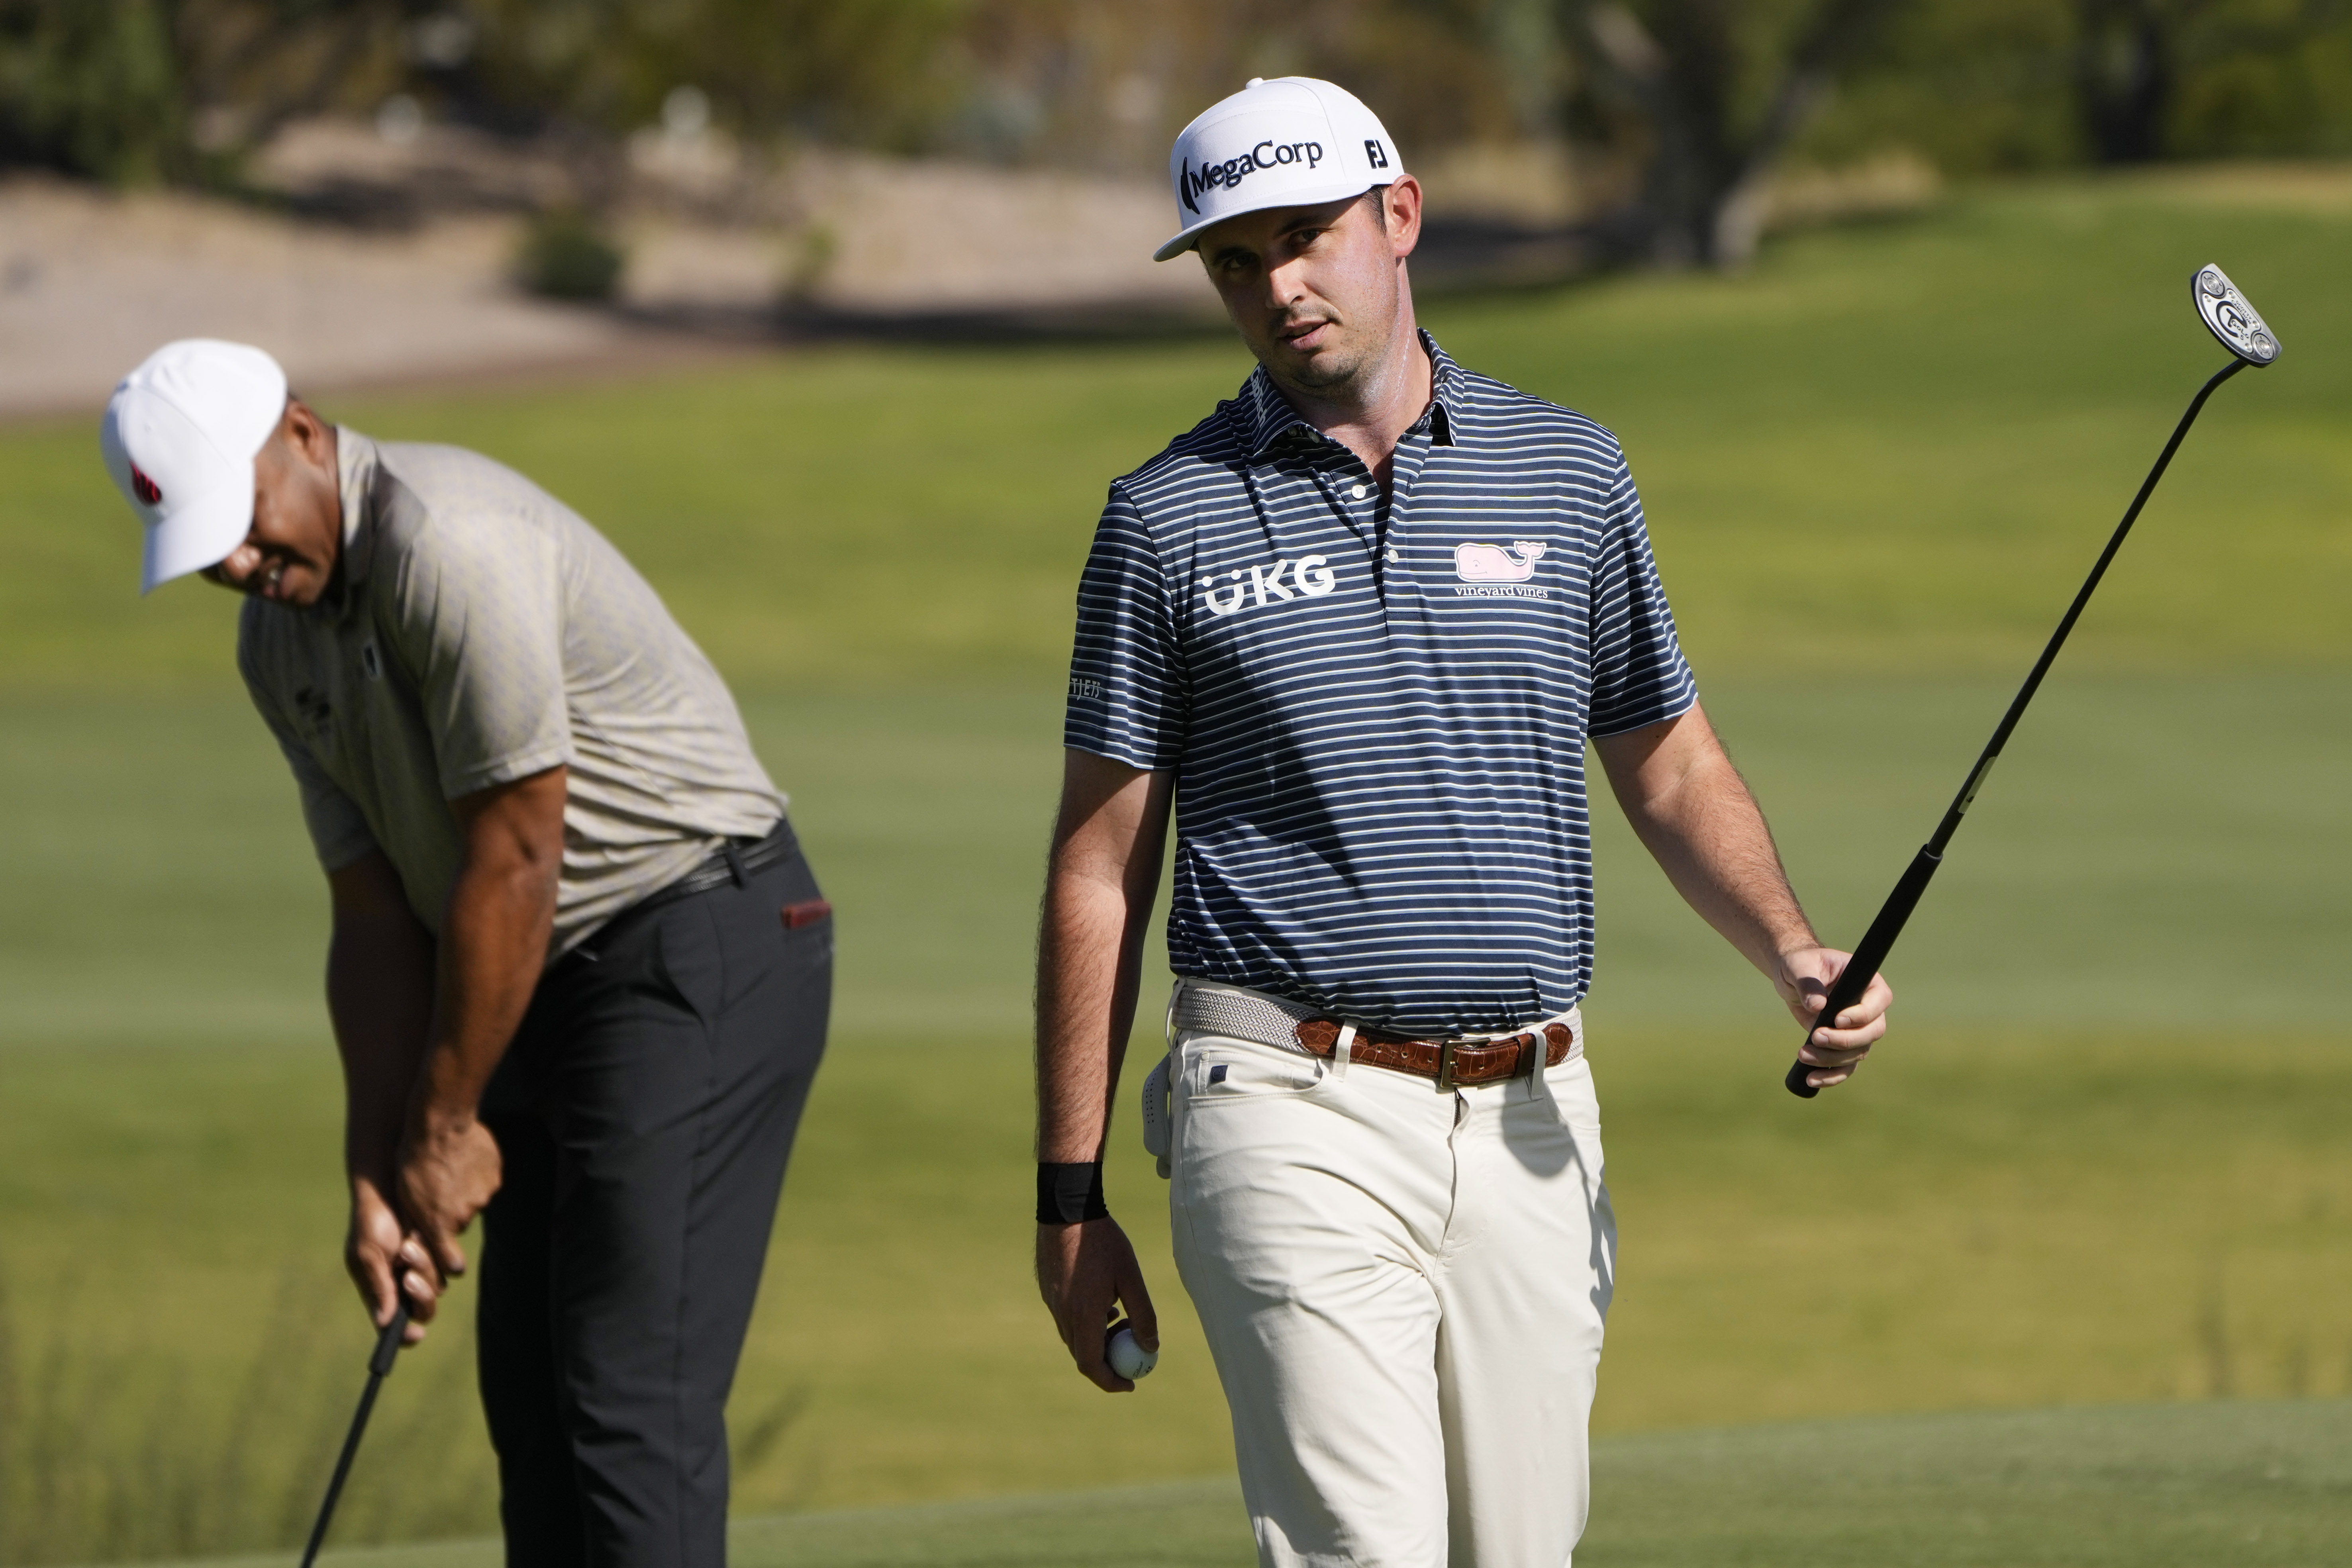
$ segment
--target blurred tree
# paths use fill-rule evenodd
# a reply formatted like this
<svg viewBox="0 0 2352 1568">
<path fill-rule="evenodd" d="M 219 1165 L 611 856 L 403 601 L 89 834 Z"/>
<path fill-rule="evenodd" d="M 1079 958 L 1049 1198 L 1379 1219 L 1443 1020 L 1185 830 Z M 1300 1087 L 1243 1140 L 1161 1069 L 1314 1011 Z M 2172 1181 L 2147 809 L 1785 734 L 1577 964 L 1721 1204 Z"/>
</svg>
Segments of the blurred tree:
<svg viewBox="0 0 2352 1568">
<path fill-rule="evenodd" d="M 29 163 L 123 184 L 162 178 L 200 180 L 222 171 L 241 149 L 258 143 L 288 119 L 342 100 L 356 79 L 371 72 L 383 79 L 402 7 L 395 0 L 0 0 L 0 162 Z"/>
<path fill-rule="evenodd" d="M 2344 0 L 1921 0 L 1895 20 L 1885 38 L 1847 74 L 1844 89 L 1803 142 L 1802 154 L 1835 163 L 1895 144 L 1916 150 L 1953 174 L 1993 173 L 2095 162 L 2132 164 L 2154 158 L 2315 155 L 2352 152 L 2352 6 Z"/>
<path fill-rule="evenodd" d="M 0 0 L 0 163 L 32 163 L 111 181 L 233 179 L 236 160 L 295 115 L 373 110 L 399 93 L 428 113 L 567 148 L 588 205 L 618 187 L 621 142 L 685 88 L 714 121 L 755 146 L 782 139 L 1105 170 L 1158 171 L 1175 129 L 1250 77 L 1304 72 L 1341 80 L 1375 105 L 1415 159 L 1455 144 L 1573 139 L 1600 152 L 1581 167 L 1626 170 L 1624 209 L 1612 231 L 1630 253 L 1673 264 L 1738 265 L 1753 251 L 1769 177 L 1787 158 L 1852 162 L 1901 145 L 1958 174 L 2162 157 L 2352 153 L 2352 0 Z"/>
<path fill-rule="evenodd" d="M 1373 105 L 1410 153 L 1465 141 L 1513 136 L 1517 130 L 1507 71 L 1485 33 L 1492 0 L 1202 0 L 1177 6 L 1157 0 L 968 0 L 961 12 L 956 51 L 957 108 L 933 132 L 933 147 L 1003 160 L 1158 172 L 1175 132 L 1197 113 L 1255 78 L 1307 73 L 1340 82 Z"/>
<path fill-rule="evenodd" d="M 435 62 L 419 58 L 412 68 L 421 83 L 462 118 L 498 129 L 530 131 L 558 121 L 615 134 L 652 121 L 668 92 L 688 84 L 705 93 L 719 122 L 754 138 L 782 132 L 850 143 L 911 146 L 934 117 L 942 85 L 940 63 L 968 5 L 963 0 L 472 0 L 437 13 L 454 43 Z M 455 47 L 456 26 L 463 26 L 465 42 Z"/>
<path fill-rule="evenodd" d="M 154 178 L 163 172 L 182 132 L 181 105 L 168 18 L 152 0 L 82 0 L 78 4 L 39 0 L 0 0 L 0 161 L 34 164 L 123 184 Z"/>
<path fill-rule="evenodd" d="M 2178 79 L 2180 32 L 2210 5 L 2201 0 L 2076 0 L 2075 85 L 2084 133 L 2094 158 L 2104 163 L 2146 163 L 2159 157 Z"/>
<path fill-rule="evenodd" d="M 1885 25 L 1911 0 L 1650 0 L 1639 5 L 1598 0 L 1561 0 L 1563 29 L 1592 72 L 1600 89 L 1633 109 L 1646 146 L 1646 167 L 1638 199 L 1623 218 L 1623 238 L 1658 264 L 1737 268 L 1751 258 L 1760 236 L 1769 180 L 1780 158 L 1829 93 L 1840 72 L 1878 40 Z"/>
</svg>

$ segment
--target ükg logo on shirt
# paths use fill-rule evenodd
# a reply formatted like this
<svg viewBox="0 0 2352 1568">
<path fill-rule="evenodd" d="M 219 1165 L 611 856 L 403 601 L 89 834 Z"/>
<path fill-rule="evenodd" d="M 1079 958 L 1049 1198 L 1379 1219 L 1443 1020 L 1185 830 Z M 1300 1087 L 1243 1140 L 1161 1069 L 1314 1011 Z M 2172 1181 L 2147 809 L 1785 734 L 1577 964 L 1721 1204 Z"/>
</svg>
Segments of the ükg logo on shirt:
<svg viewBox="0 0 2352 1568">
<path fill-rule="evenodd" d="M 1256 565 L 1226 573 L 1229 587 L 1210 586 L 1202 595 L 1204 605 L 1213 616 L 1223 617 L 1235 615 L 1244 608 L 1263 606 L 1272 600 L 1287 601 L 1296 596 L 1313 598 L 1329 595 L 1336 588 L 1336 574 L 1328 565 L 1326 555 L 1313 554 L 1299 558 L 1295 564 L 1287 559 L 1277 560 L 1269 570 Z M 1286 572 L 1290 577 L 1290 586 L 1282 582 Z"/>
</svg>

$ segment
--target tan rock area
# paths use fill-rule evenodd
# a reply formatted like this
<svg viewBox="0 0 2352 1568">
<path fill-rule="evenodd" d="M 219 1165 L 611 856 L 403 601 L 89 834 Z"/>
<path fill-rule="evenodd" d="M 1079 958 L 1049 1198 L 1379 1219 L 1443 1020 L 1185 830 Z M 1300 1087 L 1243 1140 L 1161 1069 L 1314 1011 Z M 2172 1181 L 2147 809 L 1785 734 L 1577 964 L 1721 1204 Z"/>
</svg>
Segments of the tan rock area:
<svg viewBox="0 0 2352 1568">
<path fill-rule="evenodd" d="M 100 406 L 117 379 L 156 346 L 179 336 L 217 336 L 259 344 L 278 356 L 297 386 L 320 387 L 502 372 L 681 352 L 685 343 L 606 311 L 554 305 L 525 297 L 506 280 L 516 220 L 489 215 L 441 218 L 404 233 L 367 233 L 174 194 L 110 195 L 45 180 L 17 179 L 0 185 L 0 417 Z"/>
<path fill-rule="evenodd" d="M 319 387 L 474 377 L 709 353 L 839 326 L 1024 311 L 1032 321 L 1070 310 L 1214 309 L 1195 265 L 1148 259 L 1169 228 L 1165 199 L 1154 184 L 816 152 L 756 169 L 723 146 L 636 145 L 614 232 L 630 258 L 618 300 L 603 308 L 554 303 L 530 296 L 512 281 L 513 258 L 528 209 L 564 197 L 579 182 L 556 156 L 440 129 L 395 145 L 363 126 L 318 121 L 280 138 L 256 170 L 284 207 L 163 192 L 117 194 L 34 175 L 0 182 L 0 417 L 90 408 L 152 347 L 176 337 L 207 334 L 258 343 L 278 356 L 298 385 Z"/>
</svg>

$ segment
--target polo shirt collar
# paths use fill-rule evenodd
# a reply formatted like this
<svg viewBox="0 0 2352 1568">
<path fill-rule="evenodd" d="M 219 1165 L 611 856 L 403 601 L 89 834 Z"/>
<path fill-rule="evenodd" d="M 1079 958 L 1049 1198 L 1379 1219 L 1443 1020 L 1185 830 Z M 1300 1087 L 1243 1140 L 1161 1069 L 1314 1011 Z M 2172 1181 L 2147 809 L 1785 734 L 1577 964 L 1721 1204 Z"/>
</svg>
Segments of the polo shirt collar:
<svg viewBox="0 0 2352 1568">
<path fill-rule="evenodd" d="M 1244 385 L 1239 405 L 1249 458 L 1255 462 L 1295 427 L 1313 432 L 1315 428 L 1291 406 L 1261 364 Z M 1463 427 L 1463 391 L 1459 368 L 1424 328 L 1417 334 L 1433 364 L 1433 401 L 1424 414 L 1433 445 L 1454 445 Z"/>
<path fill-rule="evenodd" d="M 345 426 L 336 427 L 342 532 L 339 595 L 328 612 L 338 620 L 356 600 L 372 567 L 377 531 L 374 501 L 379 455 L 374 441 Z"/>
</svg>

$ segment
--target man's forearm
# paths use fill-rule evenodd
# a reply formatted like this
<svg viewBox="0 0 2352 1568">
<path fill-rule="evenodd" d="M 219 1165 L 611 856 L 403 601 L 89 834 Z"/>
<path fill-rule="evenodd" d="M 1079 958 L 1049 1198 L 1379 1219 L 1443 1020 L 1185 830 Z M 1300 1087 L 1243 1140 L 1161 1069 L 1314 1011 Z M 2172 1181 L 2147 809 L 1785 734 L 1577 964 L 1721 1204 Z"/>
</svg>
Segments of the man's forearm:
<svg viewBox="0 0 2352 1568">
<path fill-rule="evenodd" d="M 1142 948 L 1157 889 L 1172 780 L 1076 751 L 1066 756 L 1064 794 L 1049 862 L 1040 934 L 1037 992 L 1038 1159 L 1055 1164 L 1099 1160 L 1108 1133 L 1111 1104 L 1139 994 Z"/>
<path fill-rule="evenodd" d="M 470 1126 L 483 1092 L 526 1013 L 546 963 L 558 894 L 568 773 L 558 767 L 452 802 L 465 835 L 464 858 L 445 910 L 436 968 L 435 1001 L 424 1059 L 408 1107 L 411 1137 Z"/>
<path fill-rule="evenodd" d="M 1056 868 L 1049 882 L 1041 932 L 1037 992 L 1039 1133 L 1038 1160 L 1052 1163 L 1082 1163 L 1099 1159 L 1108 1135 L 1110 1109 L 1139 989 L 1139 945 L 1126 939 L 1130 913 L 1123 889 Z"/>
<path fill-rule="evenodd" d="M 399 918 L 338 920 L 330 947 L 327 986 L 329 1006 L 346 1087 L 346 1170 L 383 1188 L 394 1164 L 404 1117 L 424 1058 L 435 997 L 434 943 L 421 923 L 402 910 Z"/>
<path fill-rule="evenodd" d="M 472 1120 L 484 1089 L 529 1007 L 546 959 L 555 904 L 554 883 L 537 868 L 509 864 L 467 865 L 452 891 L 442 931 L 430 1024 L 425 1036 L 420 1071 L 413 1078 L 409 1116 L 420 1127 Z"/>
<path fill-rule="evenodd" d="M 1697 708 L 1650 734 L 1614 737 L 1600 743 L 1602 759 L 1630 823 L 1678 891 L 1698 914 L 1765 974 L 1774 973 L 1778 957 L 1818 941 L 1792 890 L 1761 810 Z"/>
</svg>

